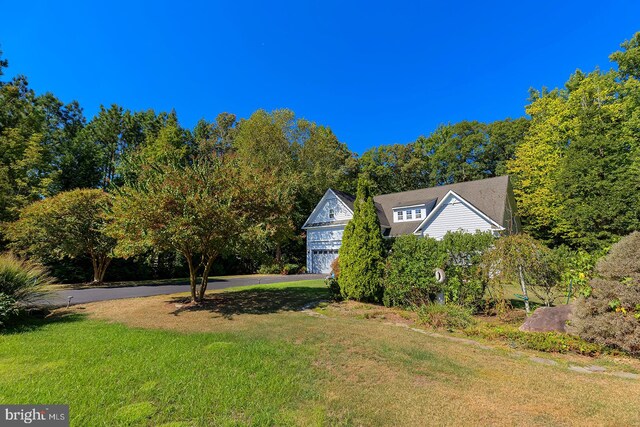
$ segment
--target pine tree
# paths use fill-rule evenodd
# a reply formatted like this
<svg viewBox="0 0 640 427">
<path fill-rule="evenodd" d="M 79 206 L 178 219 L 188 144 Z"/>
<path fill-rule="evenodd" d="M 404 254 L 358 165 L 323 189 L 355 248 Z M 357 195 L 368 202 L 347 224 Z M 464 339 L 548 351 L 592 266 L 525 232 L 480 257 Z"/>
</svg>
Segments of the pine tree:
<svg viewBox="0 0 640 427">
<path fill-rule="evenodd" d="M 362 301 L 379 301 L 382 293 L 381 279 L 383 270 L 383 243 L 379 221 L 373 199 L 370 193 L 370 183 L 366 177 L 360 176 L 356 198 L 354 205 L 354 217 L 346 226 L 341 247 L 339 253 L 341 271 L 339 281 L 341 292 L 344 298 Z"/>
</svg>

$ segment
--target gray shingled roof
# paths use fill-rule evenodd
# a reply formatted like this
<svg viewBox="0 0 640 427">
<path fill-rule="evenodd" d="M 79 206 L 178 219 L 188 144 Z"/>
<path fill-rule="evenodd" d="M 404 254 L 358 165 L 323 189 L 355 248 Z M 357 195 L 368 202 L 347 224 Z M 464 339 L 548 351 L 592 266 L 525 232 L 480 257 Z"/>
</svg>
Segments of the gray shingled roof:
<svg viewBox="0 0 640 427">
<path fill-rule="evenodd" d="M 451 190 L 463 198 L 498 224 L 508 228 L 511 219 L 507 214 L 507 201 L 513 197 L 508 176 L 501 176 L 492 178 L 484 179 L 415 190 L 376 196 L 374 199 L 381 225 L 385 228 L 391 228 L 385 231 L 385 235 L 395 236 L 405 234 L 410 234 L 417 228 L 421 221 L 394 223 L 389 221 L 388 218 L 393 218 L 393 208 L 421 204 L 427 204 L 427 215 L 442 199 Z M 353 211 L 354 196 L 337 190 L 333 190 L 339 198 L 344 201 Z M 510 205 L 515 206 L 514 201 Z"/>
</svg>

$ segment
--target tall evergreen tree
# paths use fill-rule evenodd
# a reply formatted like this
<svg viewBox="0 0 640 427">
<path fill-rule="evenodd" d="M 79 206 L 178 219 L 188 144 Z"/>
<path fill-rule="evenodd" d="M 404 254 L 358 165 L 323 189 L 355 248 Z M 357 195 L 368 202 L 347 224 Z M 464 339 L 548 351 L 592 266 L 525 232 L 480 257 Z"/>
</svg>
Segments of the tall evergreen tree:
<svg viewBox="0 0 640 427">
<path fill-rule="evenodd" d="M 339 254 L 341 272 L 339 282 L 343 297 L 363 301 L 377 301 L 381 300 L 382 288 L 381 280 L 383 269 L 383 243 L 380 225 L 373 199 L 371 195 L 369 179 L 362 174 L 359 179 L 356 199 L 354 203 L 354 217 L 346 226 Z"/>
</svg>

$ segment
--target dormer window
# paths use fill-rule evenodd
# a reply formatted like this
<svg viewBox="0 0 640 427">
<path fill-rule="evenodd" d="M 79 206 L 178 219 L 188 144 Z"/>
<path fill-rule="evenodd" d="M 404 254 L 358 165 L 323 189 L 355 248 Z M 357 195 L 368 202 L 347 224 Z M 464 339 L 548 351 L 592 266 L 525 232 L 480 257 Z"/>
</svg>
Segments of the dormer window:
<svg viewBox="0 0 640 427">
<path fill-rule="evenodd" d="M 335 218 L 335 214 L 334 209 L 330 209 L 329 212 L 329 217 L 330 219 L 334 219 Z"/>
<path fill-rule="evenodd" d="M 412 205 L 393 207 L 394 218 L 393 216 L 394 222 L 403 222 L 420 221 L 427 216 L 427 208 L 426 204 L 410 204 Z"/>
</svg>

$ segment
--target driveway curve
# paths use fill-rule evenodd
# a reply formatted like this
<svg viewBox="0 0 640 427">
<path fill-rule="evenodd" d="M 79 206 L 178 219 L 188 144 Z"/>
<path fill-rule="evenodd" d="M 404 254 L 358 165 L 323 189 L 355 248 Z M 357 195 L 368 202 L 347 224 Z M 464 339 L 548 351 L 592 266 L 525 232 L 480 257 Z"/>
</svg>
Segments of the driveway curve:
<svg viewBox="0 0 640 427">
<path fill-rule="evenodd" d="M 71 305 L 81 304 L 100 301 L 151 296 L 185 292 L 189 292 L 189 282 L 179 284 L 157 285 L 143 285 L 127 287 L 105 287 L 85 289 L 55 291 L 47 295 L 38 301 L 38 305 L 44 305 L 54 307 L 66 306 L 71 296 Z M 207 290 L 218 290 L 233 287 L 299 281 L 321 279 L 326 275 L 316 274 L 303 274 L 299 275 L 273 275 L 247 276 L 211 279 L 208 283 Z"/>
</svg>

